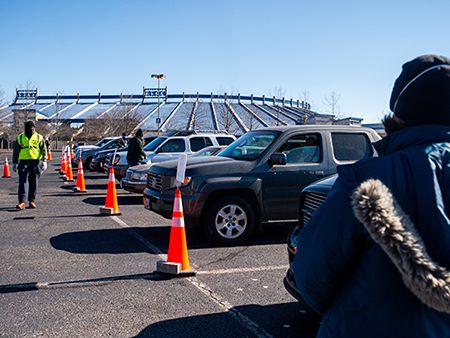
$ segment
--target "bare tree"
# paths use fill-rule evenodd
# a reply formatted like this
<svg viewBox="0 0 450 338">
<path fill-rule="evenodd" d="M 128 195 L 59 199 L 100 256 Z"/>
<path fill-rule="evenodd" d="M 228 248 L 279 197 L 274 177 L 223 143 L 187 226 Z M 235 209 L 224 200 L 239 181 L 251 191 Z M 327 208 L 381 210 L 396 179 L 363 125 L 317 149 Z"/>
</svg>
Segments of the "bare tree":
<svg viewBox="0 0 450 338">
<path fill-rule="evenodd" d="M 219 130 L 224 130 L 231 134 L 235 135 L 241 132 L 241 129 L 237 123 L 234 116 L 226 102 L 230 103 L 233 101 L 229 98 L 237 95 L 236 94 L 233 89 L 230 94 L 224 92 L 218 93 L 222 98 L 218 100 L 218 104 L 215 105 L 215 110 L 217 119 L 219 126 Z"/>
<path fill-rule="evenodd" d="M 2 88 L 0 88 L 0 139 L 1 143 L 0 144 L 0 148 L 2 149 L 6 146 L 7 149 L 9 148 L 10 141 L 12 141 L 15 135 L 14 130 L 12 123 L 2 120 L 8 115 L 10 111 L 6 109 L 1 109 L 2 108 L 6 107 L 7 103 L 6 102 L 6 97 L 5 93 Z M 6 141 L 6 145 L 3 143 Z"/>
<path fill-rule="evenodd" d="M 25 84 L 20 86 L 20 88 L 16 94 L 15 102 L 14 117 L 14 124 L 15 132 L 18 134 L 22 132 L 24 123 L 31 118 L 36 120 L 35 111 L 36 110 L 30 109 L 31 105 L 36 101 L 37 91 L 37 86 L 29 79 Z"/>
<path fill-rule="evenodd" d="M 275 99 L 279 99 L 279 100 L 285 97 L 286 90 L 281 87 L 275 87 L 274 90 L 273 95 L 271 90 L 269 90 L 269 95 L 274 97 Z M 279 125 L 280 109 L 278 105 L 278 104 L 274 106 L 274 108 L 277 112 L 277 126 Z"/>
<path fill-rule="evenodd" d="M 181 111 L 180 109 L 180 114 L 184 116 L 188 122 L 188 124 L 186 127 L 187 130 L 206 130 L 210 128 L 207 124 L 207 116 L 209 112 L 206 106 L 206 102 L 202 99 L 198 98 L 197 94 L 188 98 L 189 101 L 192 101 L 192 105 L 183 105 Z"/>
<path fill-rule="evenodd" d="M 125 100 L 110 111 L 106 113 L 98 113 L 92 118 L 85 121 L 81 131 L 77 137 L 84 140 L 93 141 L 99 140 L 107 136 L 115 135 L 119 136 L 123 133 L 130 134 L 139 123 L 142 116 L 136 102 L 128 101 Z"/>
<path fill-rule="evenodd" d="M 50 127 L 51 129 L 49 133 L 49 137 L 55 139 L 56 142 L 54 147 L 58 148 L 58 141 L 63 140 L 68 140 L 68 129 L 65 125 L 64 112 L 64 106 L 61 102 L 60 97 L 63 95 L 60 93 L 56 93 L 56 99 L 54 104 L 55 108 L 55 113 L 50 116 Z"/>
<path fill-rule="evenodd" d="M 327 108 L 327 112 L 335 116 L 335 120 L 336 119 L 342 118 L 342 114 L 340 110 L 340 106 L 338 104 L 340 97 L 341 96 L 334 91 L 332 92 L 331 92 L 329 96 L 325 96 L 323 103 Z"/>
<path fill-rule="evenodd" d="M 273 94 L 271 90 L 269 90 L 269 96 L 274 96 L 278 99 L 282 99 L 284 96 L 285 98 L 286 90 L 281 87 L 282 86 L 278 87 L 276 86 L 273 91 Z"/>
<path fill-rule="evenodd" d="M 302 101 L 309 104 L 310 106 L 310 110 L 313 111 L 319 111 L 319 109 L 315 102 L 312 99 L 310 93 L 306 88 L 305 90 L 303 90 L 299 96 Z"/>
</svg>

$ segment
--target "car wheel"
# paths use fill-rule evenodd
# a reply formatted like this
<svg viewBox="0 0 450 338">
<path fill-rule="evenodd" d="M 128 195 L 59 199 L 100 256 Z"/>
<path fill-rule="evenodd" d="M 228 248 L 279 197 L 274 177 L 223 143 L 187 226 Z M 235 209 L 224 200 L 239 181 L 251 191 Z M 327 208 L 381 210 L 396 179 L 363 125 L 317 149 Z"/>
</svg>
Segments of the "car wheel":
<svg viewBox="0 0 450 338">
<path fill-rule="evenodd" d="M 90 167 L 93 158 L 91 157 L 90 157 L 86 159 L 85 162 L 84 167 L 90 170 L 91 171 L 92 171 L 91 166 Z"/>
<path fill-rule="evenodd" d="M 231 246 L 240 244 L 249 238 L 253 231 L 255 223 L 255 218 L 253 209 L 249 203 L 243 198 L 236 196 L 225 196 L 214 202 L 209 208 L 205 216 L 203 224 L 204 230 L 208 237 L 214 241 L 223 245 Z"/>
</svg>

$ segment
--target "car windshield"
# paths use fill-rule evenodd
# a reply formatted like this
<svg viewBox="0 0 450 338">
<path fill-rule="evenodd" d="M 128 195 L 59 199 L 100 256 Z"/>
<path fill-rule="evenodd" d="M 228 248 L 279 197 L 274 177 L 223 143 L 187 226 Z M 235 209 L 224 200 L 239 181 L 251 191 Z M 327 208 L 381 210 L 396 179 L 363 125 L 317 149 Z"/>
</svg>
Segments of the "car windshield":
<svg viewBox="0 0 450 338">
<path fill-rule="evenodd" d="M 229 157 L 240 160 L 253 160 L 259 157 L 273 142 L 280 134 L 280 132 L 274 131 L 252 131 L 245 134 L 239 138 L 219 153 L 217 156 Z"/>
<path fill-rule="evenodd" d="M 107 143 L 111 141 L 111 139 L 109 138 L 105 139 L 100 140 L 98 143 L 97 143 L 94 145 L 100 147 Z"/>
<path fill-rule="evenodd" d="M 194 157 L 211 156 L 216 155 L 217 153 L 223 149 L 223 147 L 206 147 L 196 152 L 189 156 L 190 157 Z"/>
<path fill-rule="evenodd" d="M 119 147 L 117 143 L 117 140 L 115 139 L 111 139 L 113 140 L 109 140 L 106 144 L 105 142 L 100 148 L 102 149 L 117 148 Z"/>
<path fill-rule="evenodd" d="M 144 147 L 144 150 L 147 151 L 154 151 L 161 143 L 167 139 L 167 137 L 160 137 L 162 136 L 158 137 Z"/>
</svg>

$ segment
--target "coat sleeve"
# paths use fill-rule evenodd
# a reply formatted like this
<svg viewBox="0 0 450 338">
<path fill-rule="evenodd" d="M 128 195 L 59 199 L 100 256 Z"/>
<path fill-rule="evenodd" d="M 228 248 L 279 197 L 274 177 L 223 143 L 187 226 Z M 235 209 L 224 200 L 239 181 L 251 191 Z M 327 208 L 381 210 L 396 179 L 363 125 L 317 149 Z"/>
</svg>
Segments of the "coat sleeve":
<svg viewBox="0 0 450 338">
<path fill-rule="evenodd" d="M 359 254 L 370 242 L 369 236 L 354 216 L 351 207 L 349 198 L 340 188 L 340 183 L 338 178 L 326 200 L 317 210 L 304 228 L 300 231 L 297 241 L 297 249 L 293 264 L 293 268 L 296 285 L 308 305 L 320 314 L 324 314 L 332 303 L 347 275 L 351 273 L 356 260 Z"/>
<path fill-rule="evenodd" d="M 139 146 L 142 158 L 146 158 L 146 154 L 143 148 L 144 148 L 144 144 L 140 139 L 139 142 L 140 140 Z"/>
<path fill-rule="evenodd" d="M 43 137 L 42 139 L 39 146 L 40 146 L 41 158 L 43 161 L 47 161 L 48 157 L 47 148 L 45 143 L 45 139 Z"/>
<path fill-rule="evenodd" d="M 19 143 L 16 138 L 14 143 L 13 150 L 13 164 L 18 164 L 19 159 L 19 155 L 21 148 Z"/>
</svg>

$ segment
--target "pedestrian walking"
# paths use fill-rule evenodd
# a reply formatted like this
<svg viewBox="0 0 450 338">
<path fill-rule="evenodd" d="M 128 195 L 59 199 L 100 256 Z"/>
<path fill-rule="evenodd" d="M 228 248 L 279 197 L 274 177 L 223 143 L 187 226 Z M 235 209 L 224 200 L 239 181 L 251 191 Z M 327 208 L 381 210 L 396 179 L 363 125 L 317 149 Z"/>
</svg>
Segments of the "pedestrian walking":
<svg viewBox="0 0 450 338">
<path fill-rule="evenodd" d="M 136 132 L 135 136 L 130 140 L 127 153 L 127 161 L 129 165 L 130 166 L 134 166 L 142 163 L 143 159 L 146 159 L 146 154 L 144 150 L 144 144 L 143 133 L 142 129 L 138 129 Z"/>
<path fill-rule="evenodd" d="M 47 150 L 43 136 L 35 132 L 35 124 L 32 120 L 25 123 L 25 132 L 19 135 L 14 145 L 13 154 L 13 170 L 14 172 L 18 171 L 19 179 L 18 196 L 19 204 L 15 207 L 20 210 L 24 209 L 26 205 L 25 202 L 28 200 L 30 208 L 36 208 L 36 201 L 38 185 L 38 180 L 43 171 L 45 171 L 47 167 Z"/>
<path fill-rule="evenodd" d="M 391 114 L 384 117 L 383 124 L 388 135 L 374 145 L 379 157 L 364 159 L 352 164 L 338 167 L 338 177 L 326 200 L 317 210 L 299 234 L 293 268 L 297 287 L 307 303 L 316 311 L 324 316 L 317 337 L 405 337 L 450 338 L 450 112 L 450 58 L 433 55 L 424 55 L 404 64 L 401 73 L 395 82 L 390 99 Z"/>
</svg>

